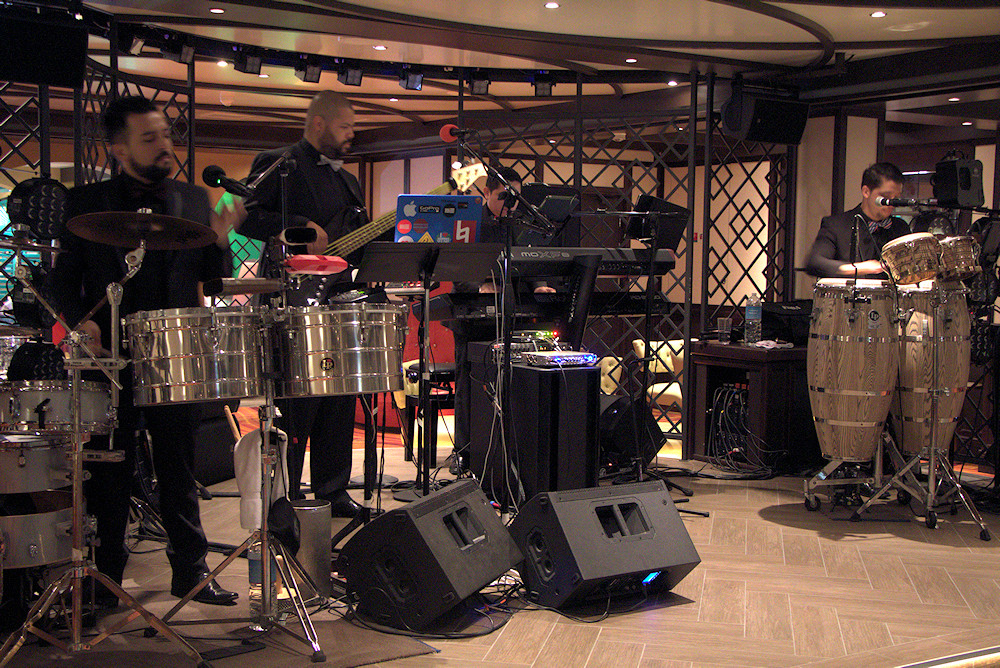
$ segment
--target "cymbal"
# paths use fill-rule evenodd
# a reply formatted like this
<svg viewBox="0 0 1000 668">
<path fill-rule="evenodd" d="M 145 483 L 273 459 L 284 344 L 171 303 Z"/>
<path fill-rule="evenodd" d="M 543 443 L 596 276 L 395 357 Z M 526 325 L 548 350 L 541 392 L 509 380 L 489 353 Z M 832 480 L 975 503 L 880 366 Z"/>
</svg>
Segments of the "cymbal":
<svg viewBox="0 0 1000 668">
<path fill-rule="evenodd" d="M 217 235 L 211 228 L 188 220 L 158 214 L 124 211 L 86 213 L 75 217 L 67 223 L 67 227 L 73 234 L 89 241 L 120 247 L 137 248 L 144 239 L 147 250 L 179 250 L 203 247 L 216 241 Z"/>
<path fill-rule="evenodd" d="M 0 237 L 0 249 L 5 249 L 19 251 L 31 251 L 43 253 L 57 253 L 62 252 L 62 249 L 54 247 L 50 245 L 32 241 L 26 238 L 16 237 Z"/>
</svg>

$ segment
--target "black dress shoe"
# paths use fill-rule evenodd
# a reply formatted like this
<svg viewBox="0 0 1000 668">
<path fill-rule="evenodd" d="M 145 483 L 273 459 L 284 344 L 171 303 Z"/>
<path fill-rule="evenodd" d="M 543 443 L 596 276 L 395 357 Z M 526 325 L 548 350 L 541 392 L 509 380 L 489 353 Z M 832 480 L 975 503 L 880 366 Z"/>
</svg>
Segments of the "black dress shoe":
<svg viewBox="0 0 1000 668">
<path fill-rule="evenodd" d="M 354 518 L 358 516 L 362 510 L 362 506 L 355 502 L 345 490 L 326 499 L 331 503 L 331 516 L 342 518 Z"/>
<path fill-rule="evenodd" d="M 194 596 L 192 600 L 202 603 L 213 605 L 234 606 L 238 597 L 237 593 L 225 590 L 214 580 L 206 585 Z M 196 585 L 207 577 L 209 573 L 201 573 L 194 580 L 188 581 L 176 578 L 172 581 L 171 594 L 179 598 L 183 598 Z"/>
</svg>

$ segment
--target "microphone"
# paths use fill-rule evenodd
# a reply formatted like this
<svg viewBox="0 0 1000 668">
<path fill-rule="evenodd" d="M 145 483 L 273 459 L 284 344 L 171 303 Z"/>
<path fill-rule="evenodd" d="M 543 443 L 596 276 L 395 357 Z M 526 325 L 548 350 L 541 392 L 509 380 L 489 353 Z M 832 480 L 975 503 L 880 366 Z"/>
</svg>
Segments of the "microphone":
<svg viewBox="0 0 1000 668">
<path fill-rule="evenodd" d="M 447 143 L 451 143 L 458 139 L 477 133 L 477 130 L 473 129 L 460 129 L 456 124 L 446 124 L 440 129 L 439 134 L 441 140 Z"/>
<path fill-rule="evenodd" d="M 876 205 L 881 206 L 891 207 L 912 206 L 920 204 L 927 204 L 916 199 L 894 198 L 888 198 L 881 196 L 876 196 L 874 199 Z"/>
<path fill-rule="evenodd" d="M 252 190 L 245 184 L 237 180 L 227 177 L 224 170 L 220 167 L 215 165 L 209 165 L 203 170 L 202 177 L 204 182 L 211 187 L 221 187 L 232 194 L 245 198 L 250 198 L 253 194 Z"/>
</svg>

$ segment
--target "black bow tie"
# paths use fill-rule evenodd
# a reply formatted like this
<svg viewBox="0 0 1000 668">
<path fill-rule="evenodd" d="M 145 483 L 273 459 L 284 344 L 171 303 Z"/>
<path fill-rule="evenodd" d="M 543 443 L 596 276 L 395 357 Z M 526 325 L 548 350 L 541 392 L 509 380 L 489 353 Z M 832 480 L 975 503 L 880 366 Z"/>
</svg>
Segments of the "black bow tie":
<svg viewBox="0 0 1000 668">
<path fill-rule="evenodd" d="M 153 197 L 162 200 L 166 192 L 166 179 L 151 183 L 146 183 L 130 178 L 126 180 L 126 193 L 129 198 L 138 200 Z"/>
</svg>

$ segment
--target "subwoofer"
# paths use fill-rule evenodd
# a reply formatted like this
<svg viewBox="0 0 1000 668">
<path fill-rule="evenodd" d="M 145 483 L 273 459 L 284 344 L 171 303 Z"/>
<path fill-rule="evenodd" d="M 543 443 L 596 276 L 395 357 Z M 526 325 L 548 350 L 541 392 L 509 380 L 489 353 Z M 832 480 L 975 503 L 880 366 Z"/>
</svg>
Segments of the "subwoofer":
<svg viewBox="0 0 1000 668">
<path fill-rule="evenodd" d="M 476 481 L 469 480 L 454 484 L 385 514 L 359 529 L 343 548 L 335 568 L 346 581 L 348 592 L 357 598 L 358 614 L 382 625 L 405 630 L 419 631 L 519 563 L 523 557 Z"/>
<path fill-rule="evenodd" d="M 601 394 L 600 399 L 600 414 L 598 432 L 600 451 L 600 466 L 609 471 L 627 468 L 637 456 L 641 456 L 644 467 L 649 465 L 666 441 L 666 437 L 648 406 L 635 404 L 627 397 Z M 638 432 L 636 427 L 638 419 Z"/>
<path fill-rule="evenodd" d="M 510 525 L 510 532 L 525 558 L 518 571 L 528 590 L 529 599 L 543 606 L 555 608 L 614 597 L 673 589 L 701 560 L 662 480 L 627 485 L 538 494 L 523 507 Z"/>
</svg>

